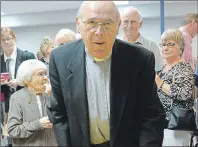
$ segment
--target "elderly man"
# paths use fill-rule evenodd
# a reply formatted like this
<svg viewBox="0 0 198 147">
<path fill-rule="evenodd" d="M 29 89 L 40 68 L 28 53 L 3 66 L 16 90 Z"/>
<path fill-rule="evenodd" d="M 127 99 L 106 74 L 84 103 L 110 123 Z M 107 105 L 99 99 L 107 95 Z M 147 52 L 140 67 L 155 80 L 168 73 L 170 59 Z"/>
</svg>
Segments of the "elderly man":
<svg viewBox="0 0 198 147">
<path fill-rule="evenodd" d="M 63 29 L 59 30 L 59 31 L 56 35 L 55 39 L 55 43 L 57 47 L 62 45 L 68 42 L 70 42 L 76 39 L 76 35 L 72 30 L 68 29 Z"/>
<path fill-rule="evenodd" d="M 51 99 L 48 115 L 50 119 L 53 123 L 55 132 L 59 146 L 76 147 L 127 147 L 132 146 L 136 147 L 141 146 L 162 146 L 164 122 L 165 116 L 163 107 L 157 95 L 155 80 L 154 59 L 153 53 L 141 47 L 116 39 L 120 24 L 120 17 L 119 12 L 115 4 L 111 1 L 84 1 L 81 6 L 77 17 L 76 22 L 83 40 L 78 40 L 60 47 L 52 52 L 49 68 L 50 72 L 50 79 L 52 88 Z"/>
<path fill-rule="evenodd" d="M 147 49 L 153 52 L 155 57 L 155 70 L 158 71 L 162 69 L 163 60 L 161 55 L 159 46 L 154 42 L 144 37 L 139 31 L 142 25 L 143 21 L 142 22 L 142 17 L 140 13 L 137 9 L 133 7 L 125 8 L 121 16 L 121 25 L 124 33 L 123 40 L 128 41 L 126 42 L 134 43 L 138 45 L 142 46 Z"/>
<path fill-rule="evenodd" d="M 193 56 L 192 53 L 192 49 L 191 44 L 192 40 L 198 33 L 198 14 L 196 13 L 190 13 L 186 14 L 181 24 L 183 25 L 178 29 L 183 32 L 183 34 L 185 41 L 185 46 L 183 56 L 184 61 L 190 63 L 190 64 L 194 71 L 195 71 L 196 65 L 196 60 Z"/>
</svg>

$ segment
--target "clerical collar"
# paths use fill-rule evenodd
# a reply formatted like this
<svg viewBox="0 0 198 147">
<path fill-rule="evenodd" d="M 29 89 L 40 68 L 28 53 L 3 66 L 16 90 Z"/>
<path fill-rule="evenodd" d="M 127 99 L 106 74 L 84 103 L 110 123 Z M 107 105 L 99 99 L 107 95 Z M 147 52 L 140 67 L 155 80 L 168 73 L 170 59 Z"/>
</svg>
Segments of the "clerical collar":
<svg viewBox="0 0 198 147">
<path fill-rule="evenodd" d="M 87 56 L 92 60 L 94 61 L 92 62 L 105 62 L 111 58 L 112 53 L 111 51 L 110 55 L 102 59 L 98 59 L 98 58 L 92 56 L 89 52 L 87 48 L 88 47 L 85 47 L 85 51 Z"/>
</svg>

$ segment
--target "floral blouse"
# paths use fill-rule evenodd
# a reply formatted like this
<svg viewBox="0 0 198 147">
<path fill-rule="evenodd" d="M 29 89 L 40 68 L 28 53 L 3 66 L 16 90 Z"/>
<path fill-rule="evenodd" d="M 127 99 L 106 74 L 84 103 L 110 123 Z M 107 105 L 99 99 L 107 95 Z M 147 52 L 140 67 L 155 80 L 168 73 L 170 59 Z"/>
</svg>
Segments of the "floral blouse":
<svg viewBox="0 0 198 147">
<path fill-rule="evenodd" d="M 169 70 L 167 72 L 163 72 L 163 69 L 158 73 L 160 78 L 167 84 L 170 84 L 170 95 L 168 95 L 160 89 L 158 89 L 158 95 L 162 103 L 166 113 L 166 119 L 169 120 L 170 112 L 172 106 L 176 106 L 180 108 L 184 108 L 191 109 L 194 105 L 193 91 L 194 87 L 194 73 L 189 63 L 181 62 L 180 62 L 175 65 Z"/>
</svg>

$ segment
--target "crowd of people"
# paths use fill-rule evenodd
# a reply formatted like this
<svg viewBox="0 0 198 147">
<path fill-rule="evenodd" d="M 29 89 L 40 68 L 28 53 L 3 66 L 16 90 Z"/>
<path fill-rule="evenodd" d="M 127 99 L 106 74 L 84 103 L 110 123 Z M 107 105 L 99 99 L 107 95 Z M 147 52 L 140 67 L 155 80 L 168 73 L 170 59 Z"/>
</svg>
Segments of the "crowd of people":
<svg viewBox="0 0 198 147">
<path fill-rule="evenodd" d="M 121 14 L 118 10 L 117 6 L 111 1 L 84 1 L 79 9 L 76 19 L 77 34 L 68 29 L 62 29 L 56 34 L 55 39 L 45 36 L 36 55 L 28 51 L 23 51 L 18 48 L 15 34 L 11 28 L 5 27 L 1 27 L 1 95 L 3 135 L 8 141 L 8 146 L 54 146 L 77 147 L 126 147 L 153 146 L 157 147 L 168 146 L 188 146 L 191 133 L 196 130 L 195 110 L 196 108 L 196 86 L 198 86 L 198 81 L 197 60 L 193 57 L 191 44 L 192 40 L 198 33 L 198 14 L 194 13 L 188 13 L 184 17 L 180 28 L 167 29 L 161 36 L 161 43 L 158 45 L 153 41 L 146 38 L 140 31 L 143 21 L 141 14 L 136 8 L 132 7 L 126 8 Z M 124 34 L 121 38 L 117 38 L 118 31 L 121 26 Z"/>
</svg>

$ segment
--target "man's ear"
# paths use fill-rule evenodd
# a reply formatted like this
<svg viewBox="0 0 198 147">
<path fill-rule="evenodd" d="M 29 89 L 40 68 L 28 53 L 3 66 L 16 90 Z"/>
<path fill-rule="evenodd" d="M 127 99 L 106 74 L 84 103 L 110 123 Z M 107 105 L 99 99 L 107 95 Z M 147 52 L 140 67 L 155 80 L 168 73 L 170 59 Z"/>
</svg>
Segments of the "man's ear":
<svg viewBox="0 0 198 147">
<path fill-rule="evenodd" d="M 143 21 L 141 21 L 139 28 L 141 28 L 143 23 Z"/>
</svg>

